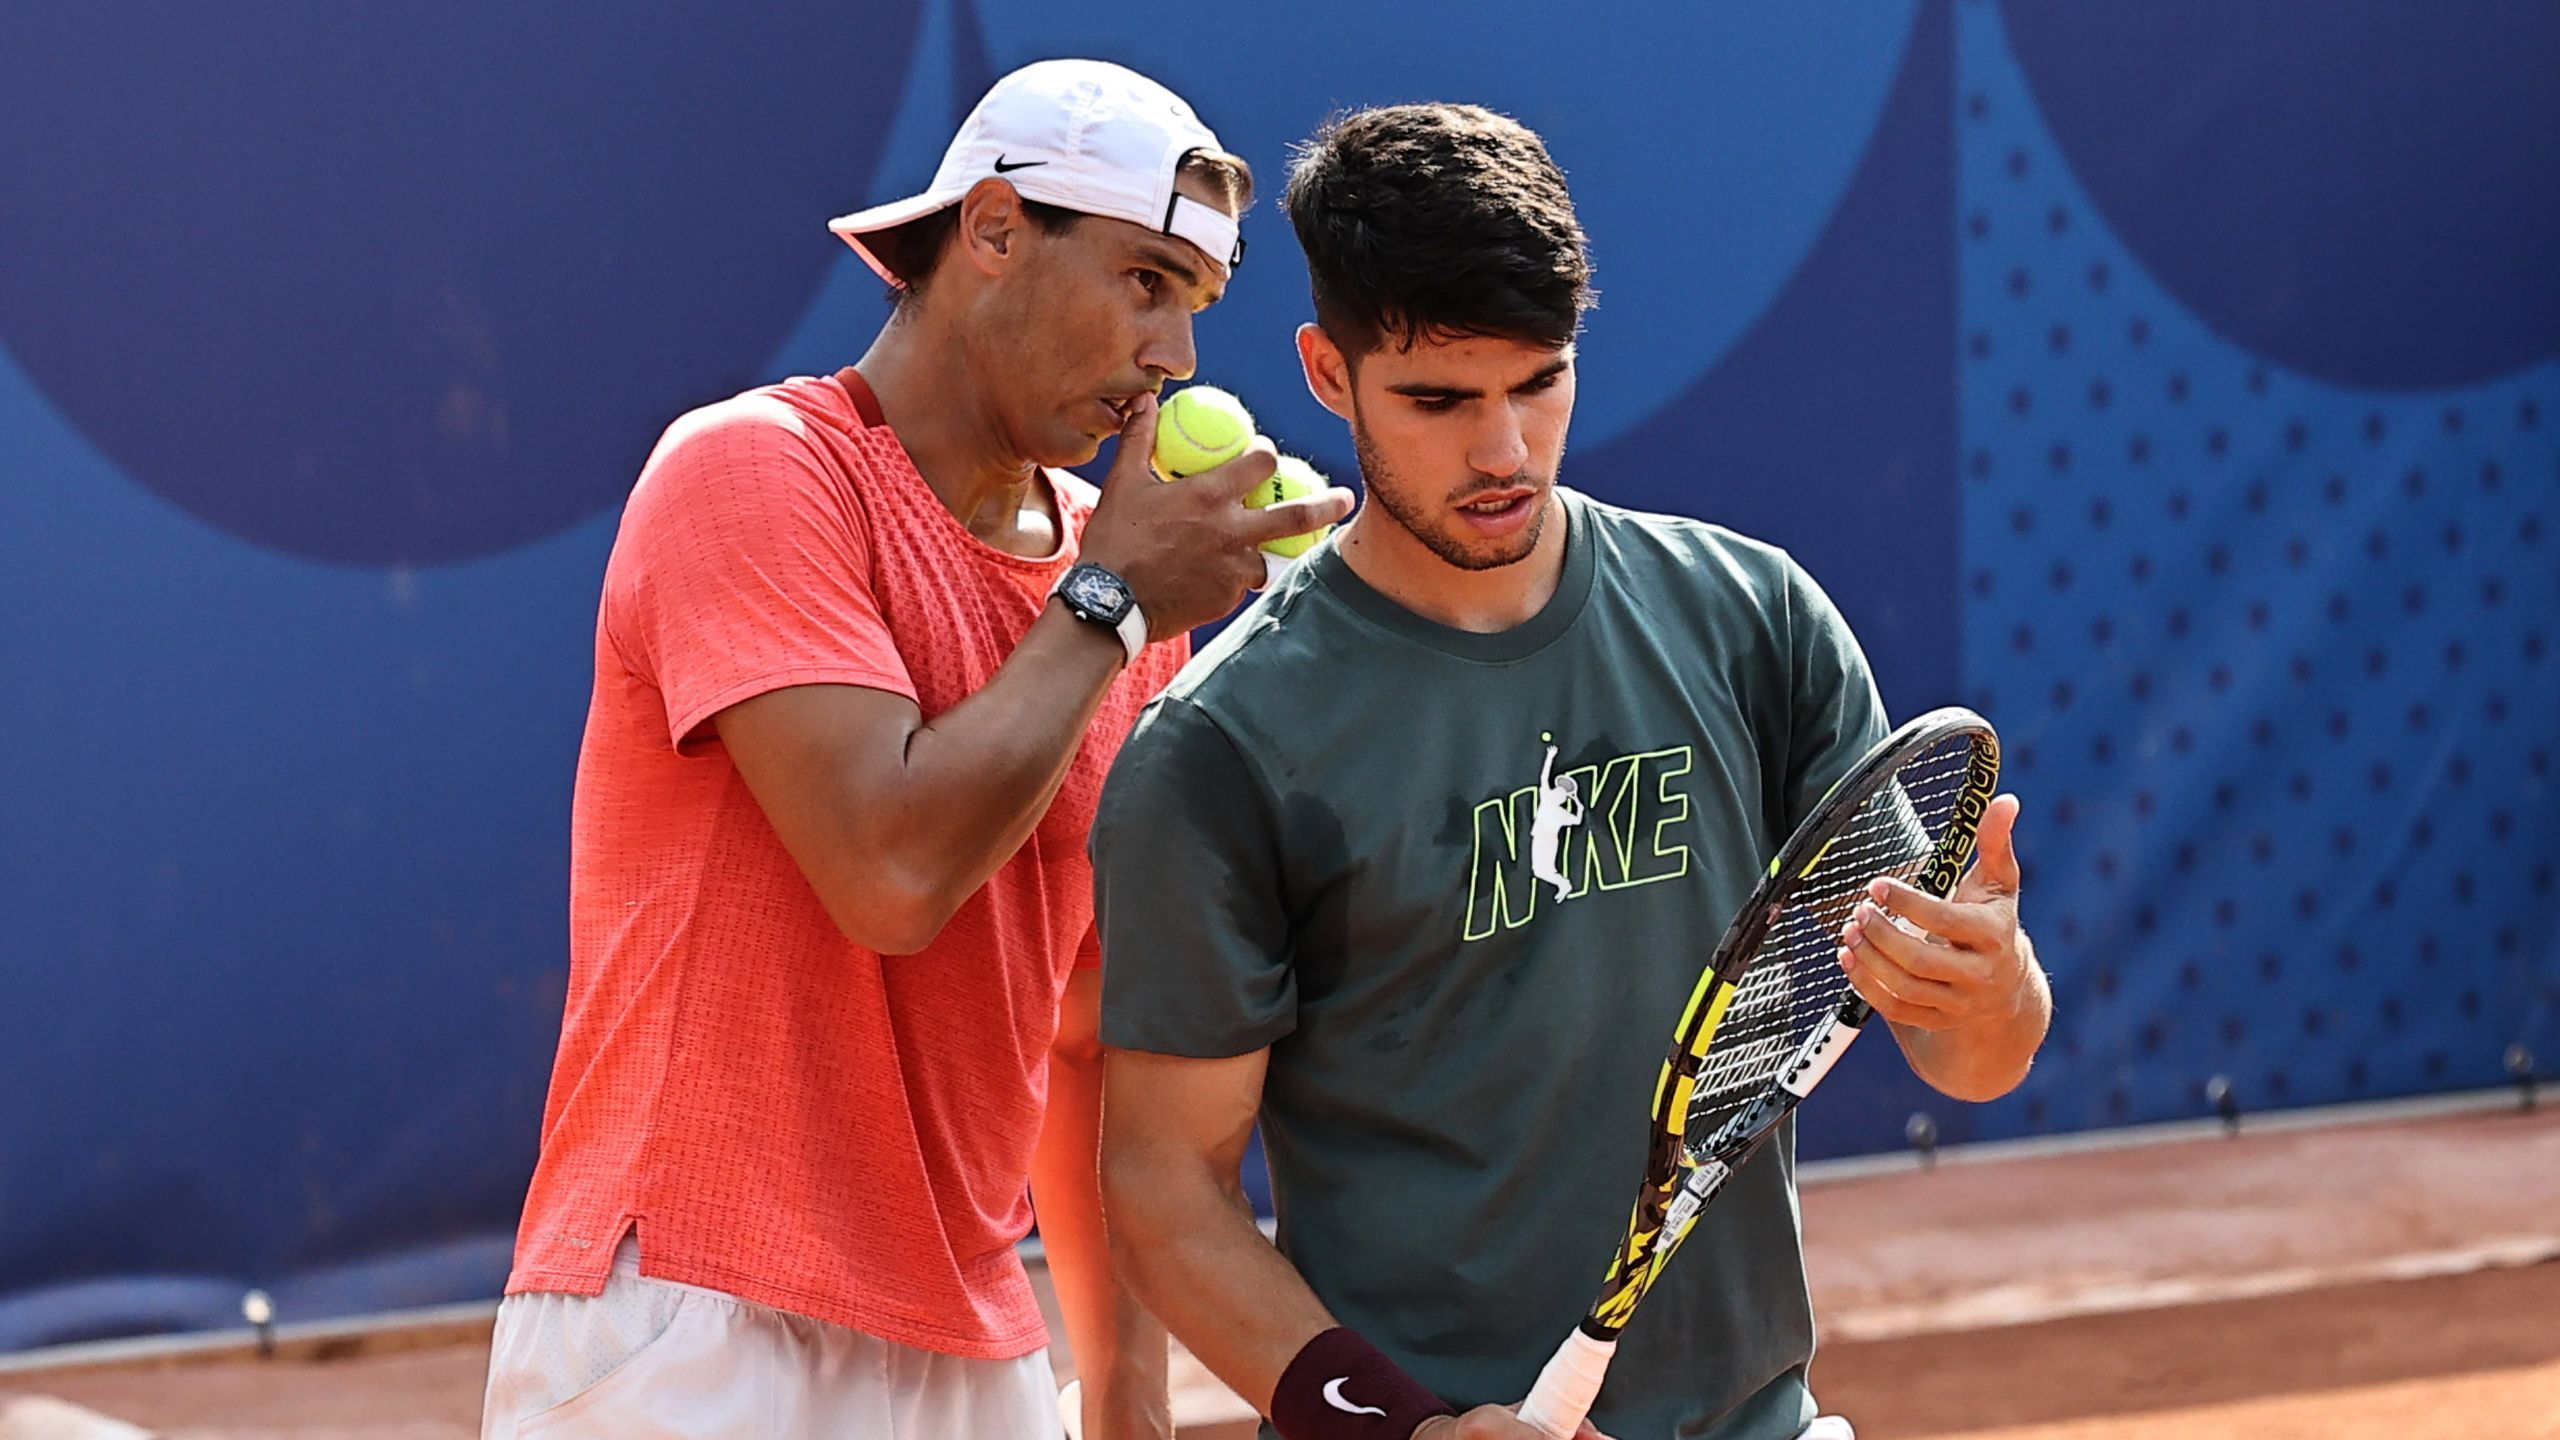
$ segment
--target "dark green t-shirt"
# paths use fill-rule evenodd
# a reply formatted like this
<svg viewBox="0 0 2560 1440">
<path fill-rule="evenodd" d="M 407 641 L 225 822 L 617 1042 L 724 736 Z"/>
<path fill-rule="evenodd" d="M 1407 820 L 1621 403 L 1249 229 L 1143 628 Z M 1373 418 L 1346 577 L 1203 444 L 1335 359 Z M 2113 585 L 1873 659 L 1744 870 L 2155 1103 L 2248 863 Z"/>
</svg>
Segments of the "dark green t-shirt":
<svg viewBox="0 0 2560 1440">
<path fill-rule="evenodd" d="M 1363 583 L 1330 544 L 1319 548 L 1203 651 L 1142 718 L 1115 763 L 1093 833 L 1108 1045 L 1203 1058 L 1270 1050 L 1262 1117 L 1283 1250 L 1328 1307 L 1454 1404 L 1514 1403 L 1595 1294 L 1641 1175 L 1651 1087 L 1696 973 L 1778 842 L 1886 727 L 1865 661 L 1835 608 L 1785 553 L 1709 524 L 1619 510 L 1566 491 L 1566 557 L 1558 591 L 1537 617 L 1501 634 L 1464 633 L 1415 616 Z M 1803 1379 L 1813 1342 L 1787 1136 L 1732 1181 L 1633 1320 L 1592 1419 L 1620 1439 L 1791 1437 L 1814 1412 Z"/>
</svg>

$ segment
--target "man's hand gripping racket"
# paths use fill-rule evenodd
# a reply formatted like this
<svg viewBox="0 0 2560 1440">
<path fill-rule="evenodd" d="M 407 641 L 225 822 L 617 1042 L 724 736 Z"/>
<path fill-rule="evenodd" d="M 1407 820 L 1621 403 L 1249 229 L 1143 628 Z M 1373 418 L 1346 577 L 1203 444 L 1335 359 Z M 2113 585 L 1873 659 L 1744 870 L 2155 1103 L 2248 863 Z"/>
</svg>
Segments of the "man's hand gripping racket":
<svg viewBox="0 0 2560 1440">
<path fill-rule="evenodd" d="M 1842 926 L 1874 878 L 1890 875 L 1938 898 L 1950 894 L 1974 848 L 1975 833 L 1999 781 L 1999 741 L 1989 724 L 1971 711 L 1952 707 L 1931 712 L 1898 729 L 1850 770 L 1790 837 L 1718 944 L 1684 1011 L 1653 1096 L 1651 1148 L 1625 1238 L 1611 1260 L 1598 1300 L 1544 1368 L 1519 1412 L 1522 1420 L 1555 1440 L 1572 1436 L 1596 1397 L 1621 1331 L 1703 1210 L 1832 1067 L 1872 1014 L 1835 959 Z"/>
</svg>

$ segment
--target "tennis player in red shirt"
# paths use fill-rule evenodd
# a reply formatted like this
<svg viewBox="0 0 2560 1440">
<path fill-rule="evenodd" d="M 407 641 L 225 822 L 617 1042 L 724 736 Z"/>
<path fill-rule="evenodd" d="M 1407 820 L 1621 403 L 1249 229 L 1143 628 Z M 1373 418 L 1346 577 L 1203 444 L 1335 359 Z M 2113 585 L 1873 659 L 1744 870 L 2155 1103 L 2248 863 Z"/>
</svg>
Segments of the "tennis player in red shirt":
<svg viewBox="0 0 2560 1440">
<path fill-rule="evenodd" d="M 1169 90 L 1113 64 L 1061 59 L 1007 75 L 968 116 L 926 193 L 836 220 L 831 227 L 898 289 L 895 314 L 857 365 L 757 389 L 676 420 L 637 480 L 605 576 L 573 820 L 571 972 L 540 1151 L 494 1341 L 483 1436 L 883 1436 L 988 1440 L 1057 1434 L 1042 1321 L 1015 1247 L 1030 1226 L 1032 1180 L 1085 1389 L 1087 1433 L 1114 1435 L 1164 1422 L 1163 1337 L 1109 1277 L 1096 1194 L 1097 975 L 1086 837 L 1105 770 L 1138 710 L 1184 661 L 1188 629 L 1228 611 L 1264 576 L 1257 543 L 1342 519 L 1352 501 L 1339 490 L 1253 512 L 1239 498 L 1274 467 L 1268 446 L 1181 485 L 1147 480 L 1159 386 L 1194 372 L 1193 319 L 1229 282 L 1252 176 Z M 1065 472 L 1117 433 L 1123 444 L 1101 493 Z"/>
</svg>

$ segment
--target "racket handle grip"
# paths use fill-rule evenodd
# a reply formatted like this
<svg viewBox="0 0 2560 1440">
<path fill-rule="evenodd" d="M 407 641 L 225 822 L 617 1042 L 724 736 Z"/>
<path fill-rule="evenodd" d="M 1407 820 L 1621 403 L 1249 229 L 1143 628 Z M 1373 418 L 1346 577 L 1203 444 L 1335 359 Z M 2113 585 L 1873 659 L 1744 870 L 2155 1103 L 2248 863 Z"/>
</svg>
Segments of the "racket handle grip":
<svg viewBox="0 0 2560 1440">
<path fill-rule="evenodd" d="M 1596 1340 L 1578 1327 L 1571 1331 L 1545 1366 L 1518 1412 L 1520 1420 L 1554 1440 L 1570 1440 L 1587 1414 L 1597 1394 L 1617 1346 L 1616 1340 Z"/>
</svg>

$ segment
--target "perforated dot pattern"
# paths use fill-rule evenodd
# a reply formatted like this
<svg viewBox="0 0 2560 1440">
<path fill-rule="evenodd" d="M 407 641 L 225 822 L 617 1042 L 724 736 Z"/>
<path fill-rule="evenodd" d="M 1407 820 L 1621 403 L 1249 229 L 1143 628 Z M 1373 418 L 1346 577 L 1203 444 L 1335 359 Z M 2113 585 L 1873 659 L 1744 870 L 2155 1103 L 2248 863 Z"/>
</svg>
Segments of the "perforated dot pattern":
<svg viewBox="0 0 2560 1440">
<path fill-rule="evenodd" d="M 2206 1114 L 2207 1080 L 2227 1075 L 2244 1108 L 2285 1107 L 2499 1083 L 2511 1042 L 2560 1062 L 2560 944 L 2554 937 L 2560 708 L 2560 374 L 2552 366 L 2443 394 L 2360 394 L 2264 363 L 2216 336 L 2118 242 L 2042 126 L 1991 5 L 1959 6 L 1958 201 L 1965 670 L 1971 701 L 2004 731 L 2010 786 L 2025 798 L 2026 915 L 2056 982 L 2057 1032 L 2026 1088 L 1984 1115 L 1983 1133 L 2020 1133 Z"/>
</svg>

